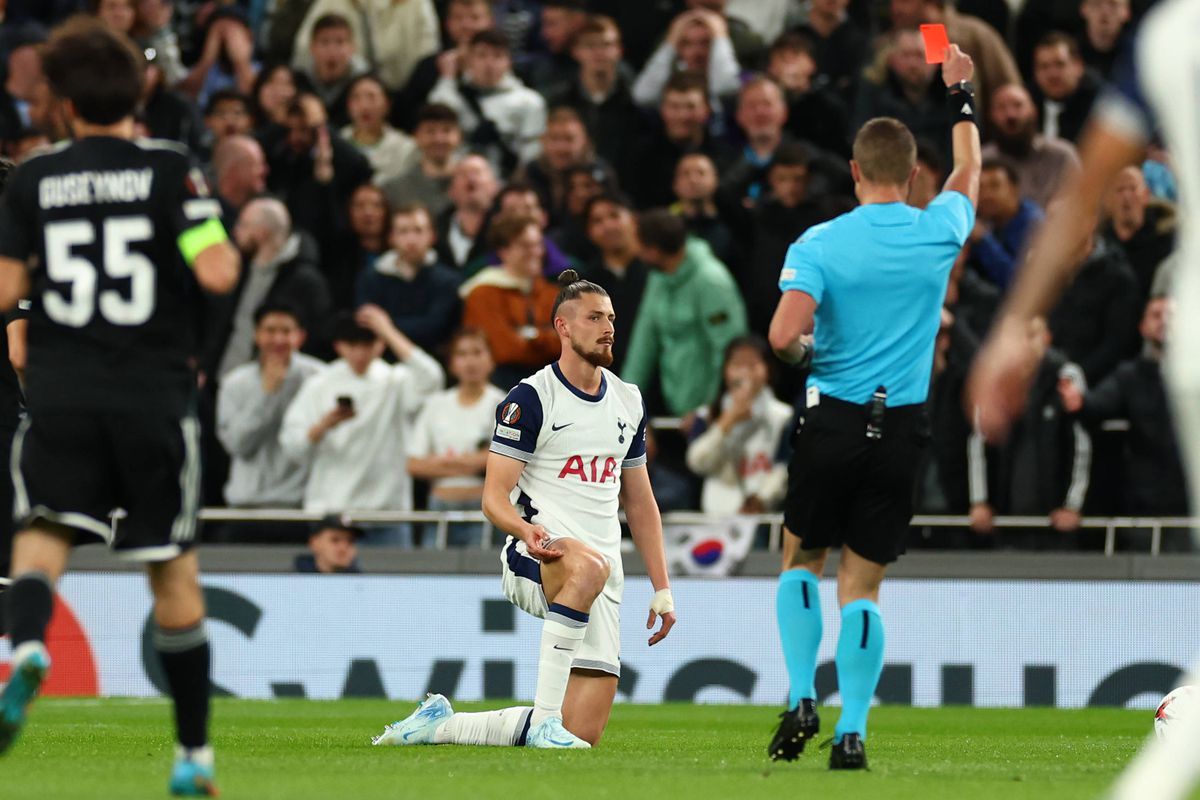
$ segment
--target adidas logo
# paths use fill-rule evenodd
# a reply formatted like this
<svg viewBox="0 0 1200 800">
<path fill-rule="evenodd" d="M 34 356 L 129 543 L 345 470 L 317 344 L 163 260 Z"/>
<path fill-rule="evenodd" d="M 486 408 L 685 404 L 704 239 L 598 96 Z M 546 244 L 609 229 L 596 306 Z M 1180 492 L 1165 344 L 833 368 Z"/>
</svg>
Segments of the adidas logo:
<svg viewBox="0 0 1200 800">
<path fill-rule="evenodd" d="M 967 115 L 974 115 L 968 103 L 965 103 L 960 111 L 960 113 Z"/>
</svg>

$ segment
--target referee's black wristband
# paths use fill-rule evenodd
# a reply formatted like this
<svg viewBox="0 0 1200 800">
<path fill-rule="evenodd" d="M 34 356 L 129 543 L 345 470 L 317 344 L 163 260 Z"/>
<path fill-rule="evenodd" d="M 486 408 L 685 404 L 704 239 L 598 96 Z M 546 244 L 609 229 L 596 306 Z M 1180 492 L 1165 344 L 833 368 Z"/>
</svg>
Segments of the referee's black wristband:
<svg viewBox="0 0 1200 800">
<path fill-rule="evenodd" d="M 957 84 L 948 88 L 947 99 L 947 107 L 952 127 L 960 122 L 972 122 L 978 126 L 978 122 L 973 91 L 962 84 Z"/>
</svg>

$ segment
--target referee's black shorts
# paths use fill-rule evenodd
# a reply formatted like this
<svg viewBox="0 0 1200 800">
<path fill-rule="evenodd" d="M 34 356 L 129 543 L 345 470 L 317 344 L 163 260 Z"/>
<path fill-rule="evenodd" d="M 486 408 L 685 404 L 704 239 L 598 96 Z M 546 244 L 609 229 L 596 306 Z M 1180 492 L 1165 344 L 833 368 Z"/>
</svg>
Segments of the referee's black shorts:
<svg viewBox="0 0 1200 800">
<path fill-rule="evenodd" d="M 868 407 L 822 396 L 818 405 L 804 411 L 795 437 L 784 517 L 786 528 L 800 539 L 802 548 L 807 550 L 844 545 L 866 559 L 886 566 L 904 552 L 913 510 L 913 497 L 920 452 L 929 440 L 929 425 L 924 405 L 901 406 L 885 410 L 882 439 L 867 438 Z"/>
<path fill-rule="evenodd" d="M 72 412 L 43 411 L 26 419 L 18 430 L 12 450 L 12 475 L 15 493 L 14 518 L 22 529 L 43 520 L 73 529 L 77 545 L 100 539 L 123 557 L 148 562 L 169 561 L 194 546 L 200 497 L 199 425 L 195 417 L 150 413 L 84 411 Z M 110 518 L 116 508 L 125 512 L 114 528 Z"/>
</svg>

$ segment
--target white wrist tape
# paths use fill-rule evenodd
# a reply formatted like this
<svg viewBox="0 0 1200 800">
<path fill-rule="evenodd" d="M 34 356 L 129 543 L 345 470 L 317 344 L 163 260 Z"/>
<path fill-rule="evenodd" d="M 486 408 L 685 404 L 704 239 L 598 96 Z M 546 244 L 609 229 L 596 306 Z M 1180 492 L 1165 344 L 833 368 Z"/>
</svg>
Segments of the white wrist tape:
<svg viewBox="0 0 1200 800">
<path fill-rule="evenodd" d="M 673 612 L 674 608 L 673 596 L 669 587 L 656 591 L 650 602 L 650 609 L 657 614 L 660 615 Z"/>
</svg>

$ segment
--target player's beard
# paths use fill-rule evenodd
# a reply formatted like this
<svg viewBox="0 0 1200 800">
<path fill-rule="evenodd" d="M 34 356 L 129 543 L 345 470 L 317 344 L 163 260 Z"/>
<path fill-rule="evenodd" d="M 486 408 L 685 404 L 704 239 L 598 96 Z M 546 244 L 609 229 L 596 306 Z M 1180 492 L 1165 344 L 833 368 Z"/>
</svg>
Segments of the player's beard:
<svg viewBox="0 0 1200 800">
<path fill-rule="evenodd" d="M 571 346 L 574 352 L 586 361 L 594 366 L 608 368 L 613 362 L 614 358 L 613 351 L 611 347 L 591 351 L 585 350 L 581 344 L 572 339 Z"/>
</svg>

